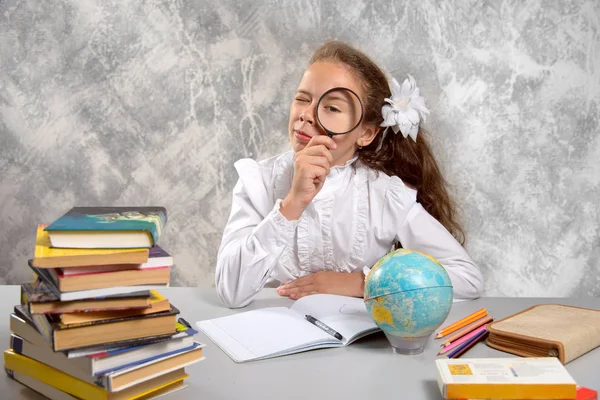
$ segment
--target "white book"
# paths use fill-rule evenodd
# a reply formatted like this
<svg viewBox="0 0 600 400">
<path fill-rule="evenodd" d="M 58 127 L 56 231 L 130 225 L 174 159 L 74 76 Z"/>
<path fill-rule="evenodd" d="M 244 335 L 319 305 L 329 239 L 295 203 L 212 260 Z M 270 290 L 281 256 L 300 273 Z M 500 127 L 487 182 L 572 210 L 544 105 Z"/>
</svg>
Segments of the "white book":
<svg viewBox="0 0 600 400">
<path fill-rule="evenodd" d="M 271 358 L 314 349 L 346 346 L 362 337 L 380 330 L 367 311 L 363 299 L 336 295 L 316 294 L 304 297 L 294 302 L 291 308 L 281 307 L 273 307 L 249 311 L 223 317 L 196 322 L 196 326 L 237 363 L 242 362 Z M 342 336 L 341 340 L 305 319 L 309 314 Z"/>
<path fill-rule="evenodd" d="M 169 287 L 169 284 L 153 284 L 151 285 L 119 286 L 105 288 L 84 290 L 68 292 L 61 292 L 59 299 L 61 301 L 70 301 L 106 297 L 106 296 L 121 295 L 142 291 L 159 290 L 159 289 Z"/>
</svg>

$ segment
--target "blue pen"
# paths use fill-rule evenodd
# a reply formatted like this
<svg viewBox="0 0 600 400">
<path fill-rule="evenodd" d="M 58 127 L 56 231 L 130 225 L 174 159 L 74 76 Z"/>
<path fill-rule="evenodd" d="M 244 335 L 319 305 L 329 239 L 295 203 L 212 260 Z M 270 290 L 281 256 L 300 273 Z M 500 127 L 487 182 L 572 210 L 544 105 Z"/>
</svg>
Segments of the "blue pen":
<svg viewBox="0 0 600 400">
<path fill-rule="evenodd" d="M 334 330 L 322 322 L 310 315 L 305 315 L 305 317 L 308 321 L 326 332 L 334 337 L 339 340 L 343 340 L 343 336 L 338 332 Z"/>
</svg>

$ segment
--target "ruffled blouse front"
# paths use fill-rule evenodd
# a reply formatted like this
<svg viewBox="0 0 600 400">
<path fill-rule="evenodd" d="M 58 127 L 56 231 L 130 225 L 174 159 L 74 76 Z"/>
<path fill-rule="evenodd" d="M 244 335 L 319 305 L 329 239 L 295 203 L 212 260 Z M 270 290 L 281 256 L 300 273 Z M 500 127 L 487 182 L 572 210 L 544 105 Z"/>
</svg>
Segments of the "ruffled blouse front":
<svg viewBox="0 0 600 400">
<path fill-rule="evenodd" d="M 227 306 L 238 307 L 248 304 L 269 281 L 286 283 L 305 275 L 320 271 L 353 272 L 372 265 L 390 250 L 397 240 L 403 247 L 422 251 L 438 259 L 449 273 L 457 298 L 476 298 L 482 289 L 482 279 L 478 268 L 451 234 L 416 201 L 416 191 L 404 185 L 400 178 L 372 170 L 365 166 L 355 157 L 342 166 L 333 166 L 322 188 L 297 221 L 288 221 L 279 211 L 280 203 L 287 195 L 292 186 L 294 153 L 290 151 L 279 156 L 258 163 L 249 159 L 240 160 L 235 165 L 240 178 L 233 191 L 232 211 L 225 229 L 217 260 L 216 281 L 218 294 Z"/>
</svg>

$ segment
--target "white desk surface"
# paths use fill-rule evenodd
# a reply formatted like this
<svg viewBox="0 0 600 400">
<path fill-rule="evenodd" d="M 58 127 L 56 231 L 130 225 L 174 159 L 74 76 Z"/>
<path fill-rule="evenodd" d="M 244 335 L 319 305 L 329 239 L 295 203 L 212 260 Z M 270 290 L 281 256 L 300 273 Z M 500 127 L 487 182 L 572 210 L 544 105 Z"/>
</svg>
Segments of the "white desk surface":
<svg viewBox="0 0 600 400">
<path fill-rule="evenodd" d="M 434 361 L 439 348 L 439 341 L 430 340 L 422 354 L 413 356 L 394 355 L 383 333 L 371 335 L 343 348 L 317 350 L 278 358 L 241 364 L 236 364 L 204 335 L 199 333 L 196 340 L 206 343 L 204 350 L 205 360 L 186 369 L 190 377 L 187 381 L 188 387 L 184 390 L 166 397 L 166 399 L 205 399 L 209 400 L 232 399 L 356 399 L 396 398 L 401 399 L 442 399 L 436 382 Z M 196 321 L 269 306 L 288 306 L 292 303 L 289 299 L 279 297 L 273 289 L 265 289 L 253 303 L 244 309 L 232 310 L 225 308 L 220 304 L 214 289 L 208 286 L 197 288 L 168 288 L 160 291 L 181 311 L 181 315 L 194 326 Z M 483 298 L 468 302 L 454 304 L 447 321 L 452 322 L 485 306 L 495 319 L 500 319 L 536 304 L 554 303 L 600 309 L 600 299 L 588 297 L 576 298 Z M 600 391 L 600 347 L 569 363 L 566 367 L 579 385 Z M 9 317 L 14 305 L 19 303 L 19 286 L 0 286 L 0 341 L 7 349 L 9 341 Z M 40 395 L 1 374 L 0 381 L 0 397 L 4 399 L 42 399 Z M 512 355 L 491 349 L 483 343 L 479 343 L 462 358 L 487 357 L 512 357 Z"/>
</svg>

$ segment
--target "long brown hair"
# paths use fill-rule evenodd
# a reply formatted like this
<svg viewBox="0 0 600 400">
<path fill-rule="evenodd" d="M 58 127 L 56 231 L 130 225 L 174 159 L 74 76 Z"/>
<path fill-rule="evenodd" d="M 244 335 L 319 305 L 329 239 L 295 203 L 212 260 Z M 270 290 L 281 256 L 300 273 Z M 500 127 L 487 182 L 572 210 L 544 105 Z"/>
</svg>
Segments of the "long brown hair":
<svg viewBox="0 0 600 400">
<path fill-rule="evenodd" d="M 361 162 L 372 169 L 383 172 L 391 176 L 397 176 L 406 184 L 417 189 L 417 201 L 435 218 L 464 246 L 465 235 L 456 217 L 456 205 L 446 188 L 447 184 L 442 175 L 428 142 L 427 133 L 420 128 L 416 142 L 399 134 L 395 134 L 391 131 L 384 135 L 380 132 L 371 144 L 361 149 L 358 154 Z M 385 103 L 384 99 L 391 97 L 388 81 L 383 71 L 364 53 L 340 41 L 329 41 L 319 47 L 311 57 L 310 64 L 320 61 L 331 61 L 346 65 L 361 81 L 365 95 L 363 102 L 365 111 L 364 122 L 378 128 L 383 121 L 381 110 Z M 381 143 L 381 148 L 377 150 Z"/>
</svg>

